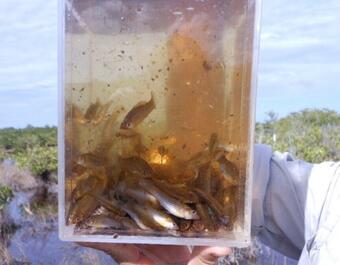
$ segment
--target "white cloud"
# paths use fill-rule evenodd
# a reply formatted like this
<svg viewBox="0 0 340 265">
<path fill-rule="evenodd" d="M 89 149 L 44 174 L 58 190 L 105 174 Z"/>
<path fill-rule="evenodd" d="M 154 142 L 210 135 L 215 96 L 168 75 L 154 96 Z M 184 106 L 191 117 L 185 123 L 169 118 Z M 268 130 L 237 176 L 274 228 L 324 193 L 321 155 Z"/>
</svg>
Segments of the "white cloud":
<svg viewBox="0 0 340 265">
<path fill-rule="evenodd" d="M 334 99 L 340 97 L 340 2 L 336 0 L 323 1 L 319 0 L 300 0 L 293 3 L 282 0 L 266 0 L 264 4 L 261 43 L 261 51 L 259 75 L 258 102 L 258 118 L 263 119 L 264 112 L 271 110 L 284 114 L 306 107 L 329 107 L 340 111 L 340 104 L 336 104 Z"/>
</svg>

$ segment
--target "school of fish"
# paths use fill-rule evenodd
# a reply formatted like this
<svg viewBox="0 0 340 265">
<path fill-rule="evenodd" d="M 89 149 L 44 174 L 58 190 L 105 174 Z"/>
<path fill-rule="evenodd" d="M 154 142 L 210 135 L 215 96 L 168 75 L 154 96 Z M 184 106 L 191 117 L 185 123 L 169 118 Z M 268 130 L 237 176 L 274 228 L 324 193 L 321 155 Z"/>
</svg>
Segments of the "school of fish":
<svg viewBox="0 0 340 265">
<path fill-rule="evenodd" d="M 215 133 L 211 134 L 207 147 L 180 165 L 185 172 L 192 172 L 191 176 L 184 183 L 174 183 L 163 177 L 159 176 L 153 166 L 140 155 L 135 155 L 126 157 L 120 156 L 111 160 L 109 151 L 114 144 L 111 139 L 113 135 L 122 141 L 131 141 L 139 154 L 144 153 L 147 147 L 143 145 L 140 134 L 134 129 L 143 122 L 156 107 L 153 94 L 148 102 L 139 102 L 126 113 L 122 122 L 115 127 L 118 112 L 110 107 L 111 102 L 103 104 L 98 100 L 89 106 L 87 110 L 83 112 L 75 105 L 71 106 L 66 119 L 66 156 L 68 151 L 72 149 L 71 161 L 66 167 L 67 177 L 73 180 L 71 187 L 71 191 L 66 199 L 69 203 L 67 210 L 66 223 L 75 226 L 75 232 L 85 234 L 135 234 L 152 232 L 174 236 L 193 236 L 198 233 L 211 232 L 232 229 L 236 214 L 235 192 L 238 185 L 239 170 L 235 164 L 227 159 L 228 150 L 219 145 L 219 136 Z M 102 139 L 96 143 L 96 147 L 93 152 L 84 151 L 78 142 L 67 133 L 71 131 L 79 131 L 83 128 L 89 129 L 98 126 L 101 133 Z M 162 151 L 164 149 L 161 145 L 158 149 Z"/>
</svg>

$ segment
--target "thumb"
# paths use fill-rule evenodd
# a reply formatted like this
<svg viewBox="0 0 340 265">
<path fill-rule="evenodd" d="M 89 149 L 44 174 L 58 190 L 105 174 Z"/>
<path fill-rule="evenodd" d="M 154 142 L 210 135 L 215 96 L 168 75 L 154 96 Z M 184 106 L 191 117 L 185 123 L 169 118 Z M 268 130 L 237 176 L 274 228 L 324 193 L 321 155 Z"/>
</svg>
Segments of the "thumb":
<svg viewBox="0 0 340 265">
<path fill-rule="evenodd" d="M 218 258 L 225 256 L 231 253 L 231 249 L 230 248 L 222 247 L 195 247 L 192 254 L 192 257 L 188 265 L 213 265 L 217 263 Z"/>
</svg>

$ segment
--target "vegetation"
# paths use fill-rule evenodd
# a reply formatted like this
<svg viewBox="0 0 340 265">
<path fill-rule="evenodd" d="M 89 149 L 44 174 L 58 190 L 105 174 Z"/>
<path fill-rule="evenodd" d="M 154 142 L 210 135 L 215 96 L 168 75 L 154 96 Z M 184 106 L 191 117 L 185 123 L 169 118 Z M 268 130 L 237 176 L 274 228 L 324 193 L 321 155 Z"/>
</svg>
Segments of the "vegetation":
<svg viewBox="0 0 340 265">
<path fill-rule="evenodd" d="M 1 186 L 0 187 L 0 210 L 2 210 L 5 205 L 9 202 L 13 195 L 12 191 L 9 187 Z"/>
<path fill-rule="evenodd" d="M 10 159 L 16 161 L 17 165 L 22 169 L 26 168 L 30 170 L 32 174 L 42 177 L 47 180 L 49 175 L 57 171 L 57 127 L 48 127 L 38 128 L 30 126 L 25 127 L 27 128 L 21 129 L 8 128 L 0 130 L 0 159 Z"/>
<path fill-rule="evenodd" d="M 30 148 L 24 151 L 26 152 L 21 152 L 15 155 L 14 158 L 18 164 L 19 168 L 29 168 L 32 174 L 43 177 L 46 181 L 50 174 L 57 171 L 57 147 L 43 147 L 39 146 L 37 147 Z"/>
<path fill-rule="evenodd" d="M 272 112 L 268 113 L 268 119 L 263 123 L 258 123 L 256 126 L 256 139 L 258 143 L 265 143 L 271 145 L 275 151 L 290 152 L 298 158 L 310 162 L 317 163 L 328 160 L 340 161 L 340 114 L 334 111 L 324 109 L 320 110 L 314 109 L 306 109 L 299 112 L 293 113 L 284 118 L 278 119 L 277 115 Z"/>
</svg>

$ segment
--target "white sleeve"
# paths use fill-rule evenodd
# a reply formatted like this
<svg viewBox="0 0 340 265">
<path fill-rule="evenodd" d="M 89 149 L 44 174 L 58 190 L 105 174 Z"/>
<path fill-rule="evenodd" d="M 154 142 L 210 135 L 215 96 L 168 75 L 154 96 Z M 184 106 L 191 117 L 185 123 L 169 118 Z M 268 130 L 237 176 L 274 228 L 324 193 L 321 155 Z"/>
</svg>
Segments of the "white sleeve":
<svg viewBox="0 0 340 265">
<path fill-rule="evenodd" d="M 252 231 L 263 243 L 287 256 L 295 259 L 299 258 L 304 247 L 305 235 L 304 211 L 306 202 L 308 181 L 313 165 L 300 160 L 295 160 L 290 154 L 286 153 L 282 154 L 277 152 L 273 153 L 271 147 L 264 145 L 256 145 L 255 149 L 254 166 L 253 198 L 252 221 Z"/>
<path fill-rule="evenodd" d="M 314 165 L 310 174 L 308 184 L 306 205 L 305 206 L 305 245 L 300 260 L 299 265 L 305 265 L 309 264 L 314 265 L 340 265 L 340 250 L 339 252 L 340 241 L 340 163 L 327 162 L 318 165 Z"/>
<path fill-rule="evenodd" d="M 300 259 L 299 265 L 340 265 L 340 260 L 340 212 L 340 163 L 328 162 L 320 164 L 311 164 L 295 159 L 287 153 L 273 153 L 270 147 L 263 145 L 257 145 L 255 149 L 254 170 L 253 203 L 252 226 L 253 232 L 265 244 L 291 258 Z"/>
</svg>

